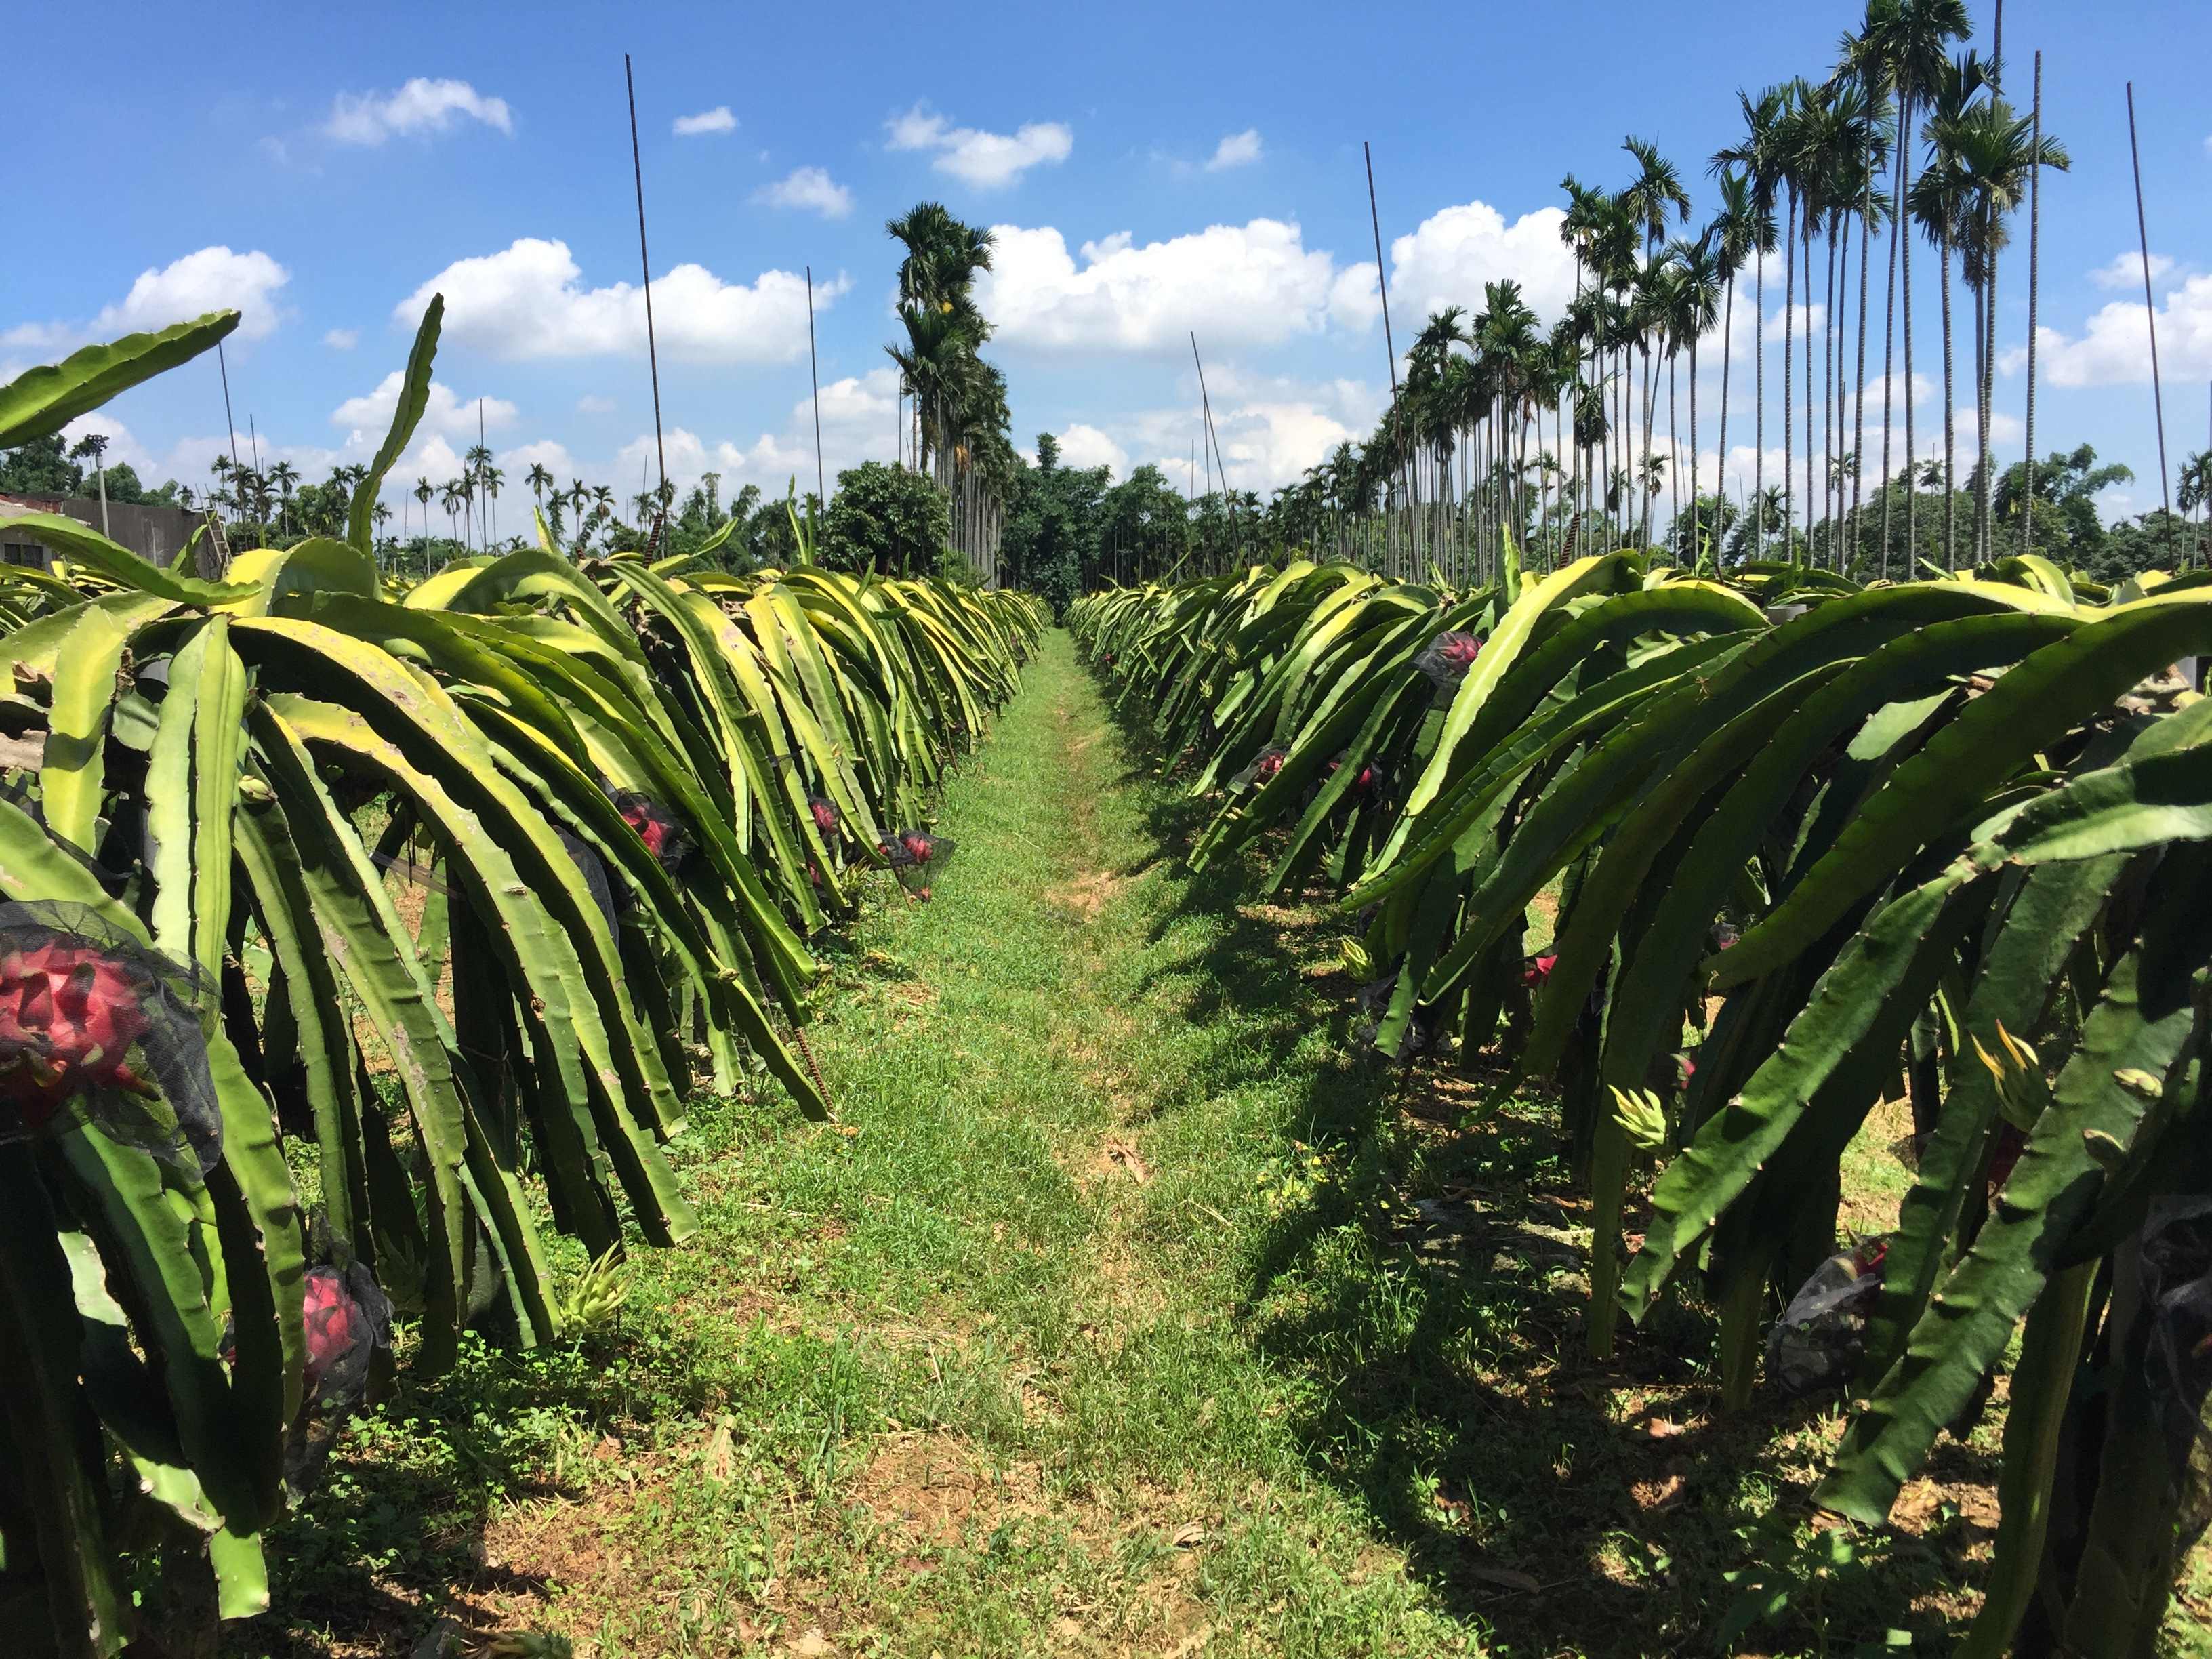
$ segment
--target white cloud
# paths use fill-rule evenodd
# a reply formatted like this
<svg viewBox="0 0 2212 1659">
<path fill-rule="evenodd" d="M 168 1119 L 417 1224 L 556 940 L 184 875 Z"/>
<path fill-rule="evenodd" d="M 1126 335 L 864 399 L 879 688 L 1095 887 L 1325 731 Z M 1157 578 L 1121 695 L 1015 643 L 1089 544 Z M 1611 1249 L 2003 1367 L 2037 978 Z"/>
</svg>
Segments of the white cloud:
<svg viewBox="0 0 2212 1659">
<path fill-rule="evenodd" d="M 578 412 L 588 415 L 611 413 L 617 407 L 613 400 L 598 394 L 587 393 L 579 398 L 575 406 Z"/>
<path fill-rule="evenodd" d="M 1870 430 L 1879 431 L 1881 402 L 1885 388 L 1885 376 L 1874 374 L 1865 383 L 1863 396 Z M 1936 384 L 1929 376 L 1916 370 L 1910 382 L 1911 400 L 1917 408 L 1936 395 Z M 1892 409 L 1899 411 L 1903 410 L 1906 385 L 1900 373 L 1896 378 Z M 1901 432 L 1902 416 L 1900 412 L 1897 416 Z"/>
<path fill-rule="evenodd" d="M 473 444 L 478 429 L 480 404 L 482 425 L 486 431 L 502 427 L 514 419 L 517 411 L 514 403 L 494 398 L 461 399 L 450 386 L 433 380 L 417 430 L 419 435 L 465 439 Z M 362 447 L 380 442 L 389 428 L 404 382 L 404 373 L 396 369 L 386 375 L 372 392 L 344 400 L 331 414 L 332 423 L 349 428 L 346 447 Z"/>
<path fill-rule="evenodd" d="M 888 149 L 933 152 L 933 167 L 981 189 L 1000 188 L 1016 182 L 1025 171 L 1037 165 L 1063 162 L 1072 151 L 1073 136 L 1069 126 L 1054 122 L 1024 124 L 1012 136 L 969 128 L 957 128 L 920 102 L 888 123 Z"/>
<path fill-rule="evenodd" d="M 1256 128 L 1223 137 L 1206 166 L 1206 171 L 1220 171 L 1256 162 L 1261 159 L 1264 152 L 1261 137 Z"/>
<path fill-rule="evenodd" d="M 1500 210 L 1480 200 L 1443 209 L 1423 221 L 1411 234 L 1398 236 L 1391 243 L 1393 313 L 1407 319 L 1407 329 L 1417 328 L 1421 318 L 1449 304 L 1480 308 L 1486 282 L 1509 279 L 1520 283 L 1523 299 L 1547 323 L 1559 314 L 1572 298 L 1575 265 L 1571 252 L 1559 239 L 1564 211 L 1553 206 L 1535 210 L 1508 224 Z M 1373 266 L 1365 267 L 1371 286 Z"/>
<path fill-rule="evenodd" d="M 1817 332 L 1825 322 L 1827 309 L 1824 304 L 1812 303 L 1778 307 L 1766 320 L 1763 337 L 1769 343 L 1784 342 L 1785 338 L 1801 346 L 1811 332 Z"/>
<path fill-rule="evenodd" d="M 2039 370 L 2047 364 L 2051 384 L 2064 387 L 2146 383 L 2150 380 L 2150 343 L 2145 308 L 2140 301 L 2107 303 L 2088 319 L 2080 337 L 2072 338 L 2048 326 L 2039 331 Z M 2197 275 L 2168 293 L 2155 315 L 2161 368 L 2170 380 L 2212 377 L 2212 275 Z"/>
<path fill-rule="evenodd" d="M 853 206 L 853 195 L 847 187 L 836 184 L 825 169 L 817 167 L 800 167 L 779 181 L 764 186 L 755 193 L 755 199 L 772 206 L 814 211 L 830 220 L 848 216 Z"/>
<path fill-rule="evenodd" d="M 556 485 L 564 488 L 585 471 L 563 445 L 554 440 L 538 440 L 498 453 L 497 465 L 509 475 L 511 488 L 519 487 L 525 495 L 529 493 L 525 476 L 533 465 L 542 465 L 554 477 Z"/>
<path fill-rule="evenodd" d="M 359 330 L 334 328 L 326 331 L 323 337 L 323 343 L 333 349 L 349 351 L 356 348 L 359 342 Z"/>
<path fill-rule="evenodd" d="M 672 133 L 680 137 L 726 134 L 737 130 L 739 123 L 727 106 L 720 106 L 706 112 L 677 118 L 672 124 Z"/>
<path fill-rule="evenodd" d="M 289 280 L 289 273 L 270 256 L 257 250 L 242 253 L 216 245 L 184 256 L 166 266 L 141 272 L 123 300 L 104 307 L 89 325 L 49 321 L 17 325 L 0 333 L 0 348 L 58 354 L 93 338 L 105 338 L 125 332 L 156 330 L 220 309 L 236 308 L 242 313 L 234 337 L 240 340 L 263 339 L 274 331 L 280 320 L 278 294 Z"/>
<path fill-rule="evenodd" d="M 1363 441 L 1382 410 L 1387 388 L 1348 379 L 1317 383 L 1283 376 L 1251 374 L 1231 361 L 1209 369 L 1207 379 L 1215 427 L 1231 487 L 1262 495 L 1294 480 L 1342 443 Z M 1192 448 L 1204 419 L 1194 373 L 1182 376 L 1187 402 L 1177 406 L 1143 411 L 1123 421 L 1108 421 L 1102 436 L 1137 460 L 1155 464 L 1178 490 L 1194 482 L 1203 490 L 1207 469 L 1202 459 L 1194 464 Z M 1073 440 L 1077 428 L 1071 428 L 1063 446 Z"/>
<path fill-rule="evenodd" d="M 1073 423 L 1057 435 L 1062 465 L 1075 470 L 1085 470 L 1101 465 L 1108 466 L 1115 479 L 1125 477 L 1128 471 L 1128 452 L 1097 427 L 1081 422 Z"/>
<path fill-rule="evenodd" d="M 281 320 L 276 295 L 289 280 L 289 273 L 269 254 L 258 251 L 239 253 L 218 245 L 188 254 L 160 269 L 143 271 L 123 300 L 103 307 L 88 329 L 61 324 L 27 324 L 0 336 L 0 345 L 52 349 L 82 340 L 88 335 L 103 337 L 126 331 L 155 330 L 219 309 L 236 308 L 242 313 L 235 337 L 246 340 L 267 337 Z"/>
<path fill-rule="evenodd" d="M 565 242 L 525 237 L 501 252 L 456 261 L 397 306 L 394 316 L 411 326 L 434 292 L 445 294 L 447 337 L 510 358 L 550 358 L 641 351 L 647 341 L 641 290 L 627 282 L 588 289 Z M 806 350 L 806 288 L 802 275 L 772 269 L 749 284 L 726 283 L 697 264 L 684 264 L 653 280 L 654 321 L 659 349 L 677 360 L 718 363 L 792 362 Z M 851 287 L 842 273 L 814 289 L 817 308 L 825 308 Z"/>
<path fill-rule="evenodd" d="M 2089 273 L 2091 282 L 2100 288 L 2109 290 L 2140 291 L 2143 283 L 2143 262 L 2141 252 L 2124 252 Z M 2176 262 L 2169 256 L 2153 252 L 2148 261 L 2152 282 L 2157 283 L 2173 270 Z"/>
<path fill-rule="evenodd" d="M 422 136 L 450 131 L 458 118 L 472 119 L 510 135 L 513 131 L 511 112 L 504 100 L 479 94 L 468 82 L 453 79 L 431 79 L 417 76 L 391 94 L 338 94 L 323 131 L 328 137 L 343 143 L 375 146 L 395 136 Z"/>
<path fill-rule="evenodd" d="M 1214 225 L 1200 232 L 1139 246 L 1127 231 L 1081 246 L 1079 265 L 1058 228 L 996 226 L 994 269 L 978 276 L 978 303 L 1007 343 L 1073 350 L 1142 349 L 1188 350 L 1187 331 L 1196 330 L 1206 345 L 1279 343 L 1297 334 L 1318 332 L 1328 319 L 1334 272 L 1329 254 L 1304 247 L 1297 224 L 1258 218 L 1243 226 Z"/>
<path fill-rule="evenodd" d="M 721 476 L 721 495 L 726 501 L 747 483 L 757 484 L 765 496 L 781 499 L 788 480 L 796 478 L 801 494 L 812 493 L 816 472 L 812 401 L 803 397 L 791 405 L 781 431 L 760 433 L 749 445 L 732 440 L 710 441 L 684 427 L 672 428 L 664 435 L 667 476 L 680 491 L 689 491 L 710 469 Z M 897 373 L 887 365 L 860 377 L 845 377 L 821 387 L 820 411 L 823 469 L 833 492 L 837 474 L 865 459 L 888 458 L 897 438 Z M 648 481 L 659 465 L 653 435 L 647 431 L 617 451 L 608 478 L 626 498 L 635 491 L 641 468 Z"/>
<path fill-rule="evenodd" d="M 0 333 L 0 347 L 44 352 L 63 352 L 82 338 L 81 331 L 64 323 L 27 323 L 15 325 Z"/>
</svg>

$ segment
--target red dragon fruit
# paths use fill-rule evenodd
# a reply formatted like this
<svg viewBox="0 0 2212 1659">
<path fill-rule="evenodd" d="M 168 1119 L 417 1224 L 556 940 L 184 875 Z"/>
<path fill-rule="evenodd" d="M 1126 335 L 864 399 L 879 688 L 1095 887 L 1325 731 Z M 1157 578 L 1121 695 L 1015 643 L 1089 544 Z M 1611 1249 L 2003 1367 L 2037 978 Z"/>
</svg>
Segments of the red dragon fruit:
<svg viewBox="0 0 2212 1659">
<path fill-rule="evenodd" d="M 222 1119 L 208 1066 L 204 1024 L 213 1012 L 213 986 L 195 967 L 170 959 L 88 905 L 44 901 L 0 903 L 0 1141 L 21 1139 L 82 1121 L 95 1122 L 108 1136 L 143 1148 L 186 1173 L 206 1174 L 220 1154 Z"/>
<path fill-rule="evenodd" d="M 617 792 L 613 798 L 617 811 L 639 836 L 649 853 L 672 872 L 679 867 L 690 848 L 674 817 L 643 792 L 627 790 Z"/>
<path fill-rule="evenodd" d="M 1238 791 L 1267 785 L 1279 773 L 1288 757 L 1288 750 L 1280 745 L 1270 744 L 1261 750 L 1250 764 L 1230 781 L 1230 788 Z"/>
<path fill-rule="evenodd" d="M 69 1097 L 91 1089 L 117 1088 L 138 1096 L 155 1093 L 153 1085 L 132 1073 L 128 1062 L 131 1048 L 151 1024 L 140 984 L 126 967 L 96 949 L 58 939 L 0 957 L 0 1100 L 13 1107 L 26 1129 L 41 1129 Z"/>
<path fill-rule="evenodd" d="M 1455 687 L 1478 659 L 1486 641 L 1469 632 L 1452 630 L 1439 634 L 1414 659 L 1414 666 L 1442 688 Z"/>
<path fill-rule="evenodd" d="M 1522 984 L 1532 988 L 1540 988 L 1546 984 L 1559 959 L 1555 954 L 1540 954 L 1524 960 L 1522 974 Z"/>
<path fill-rule="evenodd" d="M 837 833 L 842 821 L 838 809 L 830 800 L 820 796 L 808 796 L 807 801 L 808 811 L 817 830 L 824 836 L 832 836 Z"/>
</svg>

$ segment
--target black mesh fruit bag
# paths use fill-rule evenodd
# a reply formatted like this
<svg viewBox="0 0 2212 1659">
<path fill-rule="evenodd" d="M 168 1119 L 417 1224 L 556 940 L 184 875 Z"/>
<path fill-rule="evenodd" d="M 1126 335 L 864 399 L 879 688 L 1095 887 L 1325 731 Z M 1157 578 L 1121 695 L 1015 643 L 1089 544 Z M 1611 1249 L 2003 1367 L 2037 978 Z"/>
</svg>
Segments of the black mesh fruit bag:
<svg viewBox="0 0 2212 1659">
<path fill-rule="evenodd" d="M 1250 764 L 1230 780 L 1229 787 L 1237 792 L 1258 787 L 1263 787 L 1277 775 L 1287 757 L 1288 750 L 1280 745 L 1270 744 L 1261 750 Z"/>
<path fill-rule="evenodd" d="M 174 961 L 79 902 L 38 901 L 0 904 L 0 1141 L 23 1140 L 90 1123 L 115 1139 L 146 1149 L 185 1174 L 204 1176 L 221 1155 L 222 1122 L 205 1043 L 216 1002 L 214 985 L 198 968 Z"/>
<path fill-rule="evenodd" d="M 641 791 L 623 790 L 615 792 L 611 798 L 619 813 L 640 837 L 652 854 L 672 874 L 679 867 L 690 848 L 673 815 Z"/>
<path fill-rule="evenodd" d="M 1480 654 L 1485 641 L 1474 634 L 1456 629 L 1440 633 L 1414 659 L 1414 666 L 1437 685 L 1440 690 L 1455 690 Z"/>
</svg>

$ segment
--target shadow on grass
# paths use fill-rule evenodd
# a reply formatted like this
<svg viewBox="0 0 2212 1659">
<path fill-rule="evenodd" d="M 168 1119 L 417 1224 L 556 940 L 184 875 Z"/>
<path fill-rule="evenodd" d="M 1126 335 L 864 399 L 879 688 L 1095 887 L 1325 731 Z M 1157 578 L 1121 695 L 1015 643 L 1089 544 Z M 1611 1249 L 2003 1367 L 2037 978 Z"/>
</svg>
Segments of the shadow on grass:
<svg viewBox="0 0 2212 1659">
<path fill-rule="evenodd" d="M 1257 1048 L 1282 1058 L 1324 1030 L 1331 1058 L 1289 1068 L 1279 1131 L 1320 1154 L 1328 1176 L 1279 1215 L 1250 1261 L 1241 1321 L 1261 1352 L 1302 1382 L 1293 1430 L 1310 1467 L 1358 1499 L 1441 1603 L 1510 1653 L 1630 1655 L 1716 1652 L 1716 1631 L 1739 1593 L 1725 1575 L 1765 1561 L 1790 1593 L 1782 1612 L 1748 1639 L 1759 1651 L 1848 1651 L 1904 1630 L 1920 1652 L 1948 1650 L 1985 1565 L 1995 1456 L 1947 1441 L 1926 1473 L 1935 1483 L 1921 1529 L 1862 1538 L 1840 1565 L 1809 1529 L 1809 1494 L 1838 1434 L 1839 1401 L 1759 1399 L 1744 1413 L 1723 1416 L 1711 1367 L 1715 1322 L 1687 1297 L 1662 1305 L 1603 1363 L 1584 1355 L 1588 1211 L 1568 1183 L 1549 1112 L 1527 1097 L 1470 1122 L 1490 1090 L 1432 1064 L 1401 1068 L 1358 1053 L 1350 986 L 1322 955 L 1346 929 L 1300 908 L 1257 903 L 1253 861 L 1222 859 L 1196 874 L 1177 870 L 1175 899 L 1152 922 L 1151 943 L 1194 932 L 1198 948 L 1150 974 L 1147 991 L 1172 982 L 1194 1024 L 1234 1009 L 1236 1037 L 1206 1047 L 1189 1085 L 1196 1100 L 1250 1081 Z M 1144 714 L 1107 696 L 1129 766 L 1121 782 L 1142 791 L 1148 836 L 1121 873 L 1174 866 L 1215 810 L 1144 760 L 1159 751 Z"/>
</svg>

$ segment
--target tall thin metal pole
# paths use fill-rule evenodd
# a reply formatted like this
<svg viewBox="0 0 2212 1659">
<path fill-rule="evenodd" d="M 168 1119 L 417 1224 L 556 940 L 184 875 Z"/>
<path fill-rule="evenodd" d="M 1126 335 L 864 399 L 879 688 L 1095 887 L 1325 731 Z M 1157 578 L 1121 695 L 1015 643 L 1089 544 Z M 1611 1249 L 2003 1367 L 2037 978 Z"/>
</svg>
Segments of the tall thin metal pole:
<svg viewBox="0 0 2212 1659">
<path fill-rule="evenodd" d="M 1406 471 L 1407 461 L 1403 441 L 1399 406 L 1399 392 L 1395 349 L 1388 303 L 1387 275 L 1381 244 L 1370 144 L 1362 141 L 1370 208 L 1370 222 L 1378 272 L 1378 286 L 1383 318 L 1392 394 L 1391 412 L 1394 446 L 1399 450 L 1403 480 L 1406 483 L 1409 516 L 1407 523 L 1409 538 L 1412 533 L 1410 474 Z M 1407 568 L 1412 568 L 1412 549 L 1408 548 Z M 1386 544 L 1388 521 L 1386 503 Z"/>
<path fill-rule="evenodd" d="M 649 545 L 658 542 L 665 517 L 667 492 L 662 421 L 657 369 L 657 351 L 650 286 L 650 276 L 641 175 L 641 161 L 638 139 L 631 56 L 623 54 L 641 246 L 641 264 L 648 339 L 648 358 L 654 413 L 656 453 L 659 472 L 659 510 Z"/>
<path fill-rule="evenodd" d="M 2165 541 L 2170 550 L 2172 530 L 2170 479 L 2168 475 L 2162 409 L 2162 392 L 2157 348 L 2154 302 L 2148 247 L 2147 222 L 2144 212 L 2132 83 L 2125 83 L 2140 243 L 2149 338 L 2162 499 L 2165 511 Z"/>
<path fill-rule="evenodd" d="M 232 411 L 231 395 L 228 382 L 227 364 L 222 343 L 219 338 L 217 343 L 219 368 L 225 405 L 226 424 L 234 474 L 239 471 L 239 452 L 235 442 L 234 416 Z"/>
<path fill-rule="evenodd" d="M 808 308 L 811 379 L 812 389 L 813 421 L 817 465 L 817 502 L 822 508 L 826 508 L 826 480 L 823 460 L 819 404 L 818 361 L 817 351 L 810 265 L 805 266 Z"/>
<path fill-rule="evenodd" d="M 1214 464 L 1227 507 L 1233 546 L 1241 564 L 1243 558 L 1241 532 L 1237 521 L 1235 499 L 1226 483 L 1225 462 L 1211 416 L 1210 404 L 1195 336 L 1194 331 L 1190 337 L 1201 391 L 1201 404 L 1207 434 L 1212 442 Z"/>
<path fill-rule="evenodd" d="M 2032 154 L 2035 160 L 2030 173 L 2031 222 L 2027 393 L 2025 484 L 2022 503 L 2021 552 L 2032 555 L 2034 548 L 2033 507 L 2036 459 L 2035 425 L 2039 278 L 2039 178 L 2042 53 L 2039 50 L 2034 53 Z"/>
</svg>

